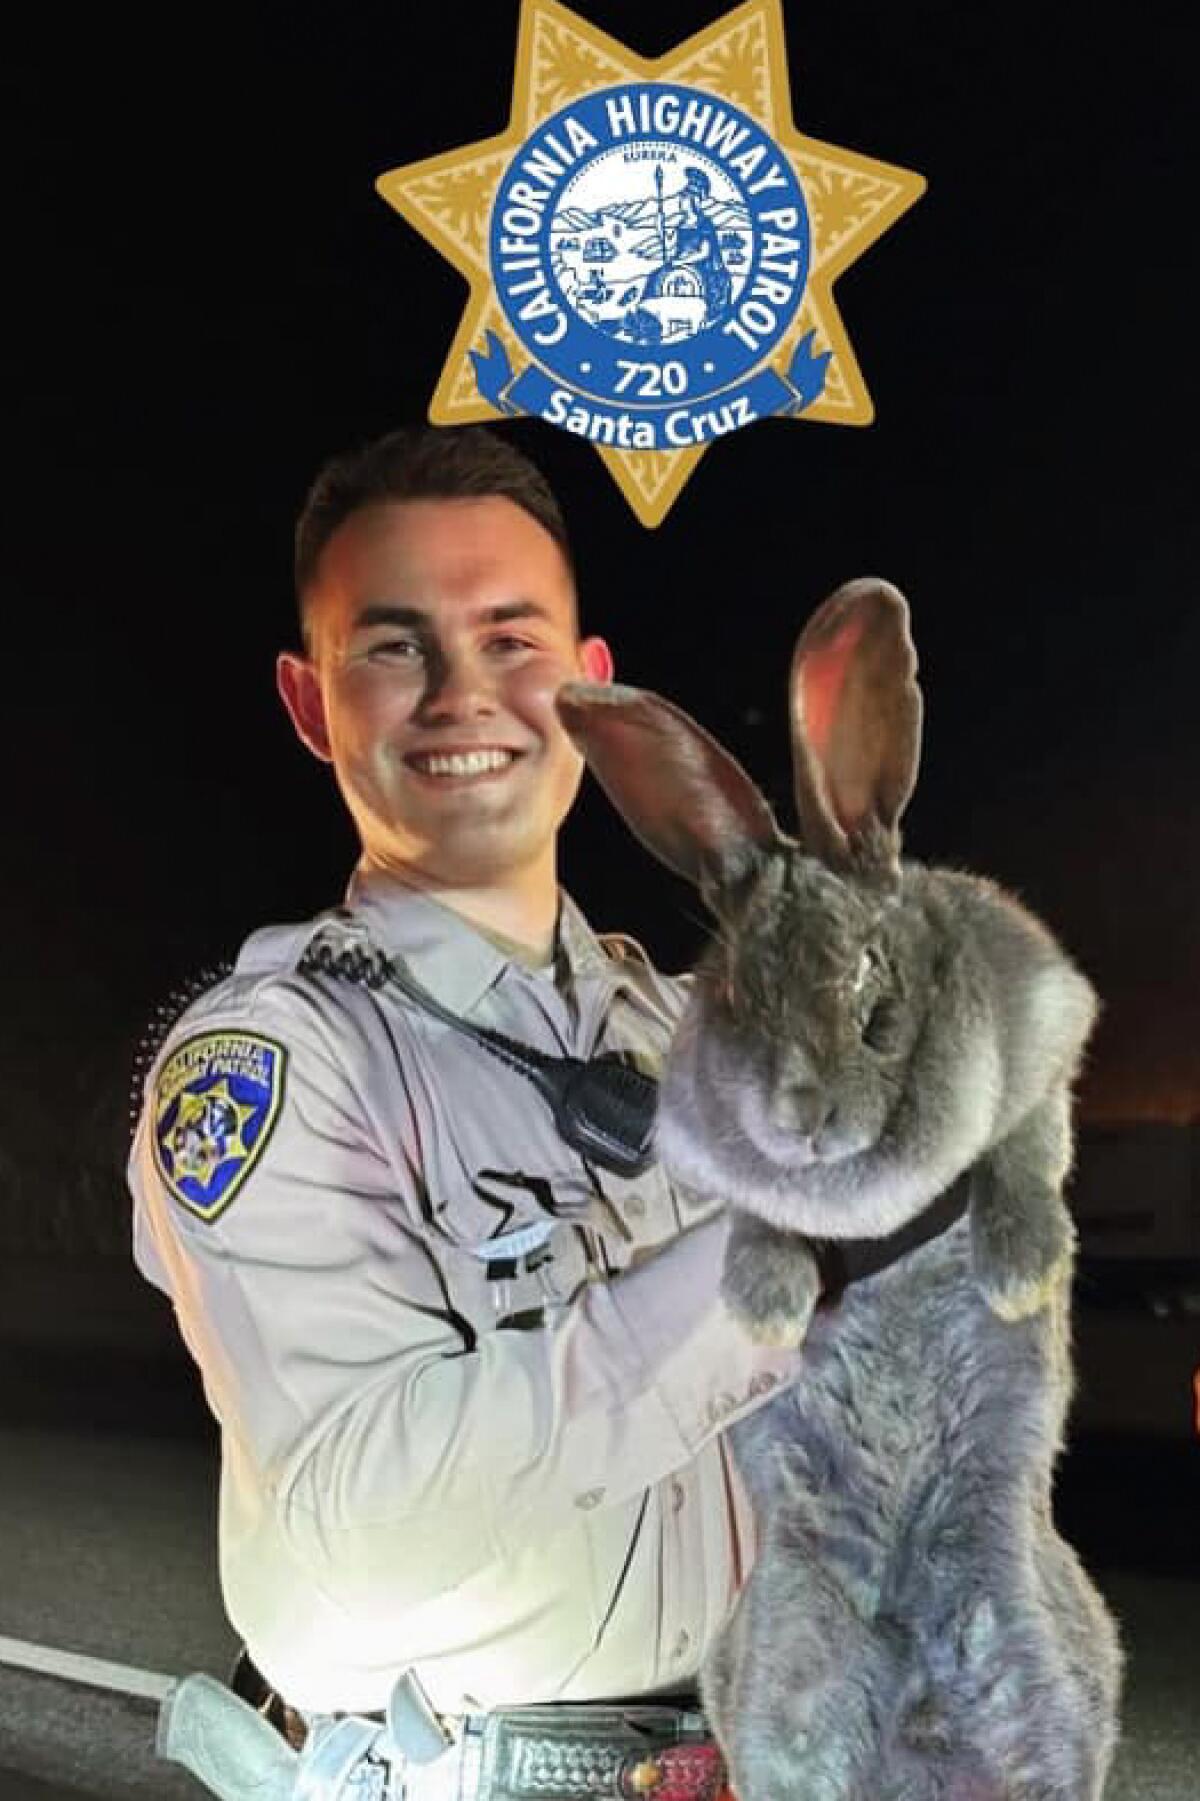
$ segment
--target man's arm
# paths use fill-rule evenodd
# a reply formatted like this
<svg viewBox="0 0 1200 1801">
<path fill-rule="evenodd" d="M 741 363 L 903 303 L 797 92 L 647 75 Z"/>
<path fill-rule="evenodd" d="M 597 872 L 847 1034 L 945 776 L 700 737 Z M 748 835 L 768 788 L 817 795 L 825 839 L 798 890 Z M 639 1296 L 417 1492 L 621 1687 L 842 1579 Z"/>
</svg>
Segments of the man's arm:
<svg viewBox="0 0 1200 1801">
<path fill-rule="evenodd" d="M 400 1605 L 416 1605 L 570 1519 L 572 1509 L 619 1504 L 690 1460 L 703 1444 L 795 1372 L 795 1355 L 754 1346 L 717 1298 L 727 1230 L 723 1217 L 699 1225 L 611 1283 L 589 1283 L 536 1330 L 475 1329 L 457 1310 L 451 1257 L 421 1216 L 419 1178 L 369 1113 L 345 1056 L 294 984 L 262 987 L 253 1006 L 189 1022 L 192 1033 L 255 1029 L 284 1048 L 288 1068 L 275 1127 L 234 1199 L 211 1221 L 192 1212 L 173 1195 L 154 1154 L 155 1105 L 151 1095 L 131 1165 L 142 1267 L 166 1280 L 216 1414 L 257 1470 L 296 1555 L 334 1592 L 374 1579 L 370 1544 L 379 1534 Z"/>
</svg>

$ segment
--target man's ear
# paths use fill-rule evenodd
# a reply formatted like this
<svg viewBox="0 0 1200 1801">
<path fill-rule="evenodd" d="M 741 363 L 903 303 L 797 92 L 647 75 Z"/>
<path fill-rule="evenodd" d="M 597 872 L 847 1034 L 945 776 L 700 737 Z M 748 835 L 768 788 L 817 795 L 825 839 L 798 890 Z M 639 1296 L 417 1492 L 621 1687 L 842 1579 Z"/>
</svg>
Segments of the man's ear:
<svg viewBox="0 0 1200 1801">
<path fill-rule="evenodd" d="M 589 682 L 607 684 L 613 682 L 614 662 L 610 648 L 605 640 L 599 637 L 589 637 L 581 642 L 579 652 L 581 675 Z"/>
<path fill-rule="evenodd" d="M 314 755 L 324 762 L 332 762 L 332 755 L 319 679 L 316 669 L 308 659 L 294 652 L 281 652 L 276 662 L 276 681 L 277 689 L 299 738 Z"/>
</svg>

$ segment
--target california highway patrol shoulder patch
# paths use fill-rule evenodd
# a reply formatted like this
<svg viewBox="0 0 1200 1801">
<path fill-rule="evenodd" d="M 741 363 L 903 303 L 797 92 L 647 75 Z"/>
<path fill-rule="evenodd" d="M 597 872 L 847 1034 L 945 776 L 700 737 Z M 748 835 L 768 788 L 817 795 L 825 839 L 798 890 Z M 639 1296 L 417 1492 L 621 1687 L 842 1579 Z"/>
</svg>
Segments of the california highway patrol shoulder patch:
<svg viewBox="0 0 1200 1801">
<path fill-rule="evenodd" d="M 213 1221 L 225 1210 L 258 1162 L 271 1134 L 283 1097 L 287 1054 L 284 1046 L 252 1032 L 224 1030 L 191 1037 L 171 1055 L 158 1075 L 153 1104 L 155 1160 L 167 1188 L 182 1205 L 203 1220 Z"/>
</svg>

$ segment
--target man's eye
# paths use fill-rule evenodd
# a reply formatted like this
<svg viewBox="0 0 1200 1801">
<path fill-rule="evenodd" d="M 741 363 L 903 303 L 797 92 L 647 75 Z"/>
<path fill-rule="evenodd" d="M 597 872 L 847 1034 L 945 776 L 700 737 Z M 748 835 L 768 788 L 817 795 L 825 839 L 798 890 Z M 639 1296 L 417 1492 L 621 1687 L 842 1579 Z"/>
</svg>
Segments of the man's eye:
<svg viewBox="0 0 1200 1801">
<path fill-rule="evenodd" d="M 402 660 L 419 657 L 423 654 L 421 645 L 412 639 L 393 639 L 379 641 L 369 646 L 367 654 L 371 659 L 384 657 Z"/>
<path fill-rule="evenodd" d="M 488 649 L 505 654 L 513 653 L 534 648 L 532 641 L 526 638 L 513 634 L 501 634 L 488 641 Z"/>
</svg>

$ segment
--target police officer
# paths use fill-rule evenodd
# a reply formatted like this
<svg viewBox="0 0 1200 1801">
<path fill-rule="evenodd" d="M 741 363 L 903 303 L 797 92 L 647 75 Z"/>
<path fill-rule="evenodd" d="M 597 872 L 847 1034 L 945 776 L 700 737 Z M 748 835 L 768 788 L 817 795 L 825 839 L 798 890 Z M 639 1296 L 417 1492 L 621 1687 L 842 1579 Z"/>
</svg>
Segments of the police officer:
<svg viewBox="0 0 1200 1801">
<path fill-rule="evenodd" d="M 137 1265 L 171 1299 L 221 1430 L 220 1571 L 228 1614 L 269 1685 L 306 1714 L 379 1711 L 405 1671 L 446 1726 L 502 1707 L 685 1691 L 732 1606 L 754 1553 L 754 1522 L 723 1432 L 796 1373 L 797 1354 L 753 1345 L 719 1302 L 726 1224 L 719 1202 L 675 1194 L 656 1166 L 624 1174 L 572 1145 L 534 1083 L 454 1024 L 497 1029 L 551 1060 L 618 1050 L 645 1070 L 659 1068 L 686 986 L 658 974 L 631 941 L 599 939 L 558 883 L 555 840 L 579 785 L 582 762 L 558 722 L 552 698 L 565 679 L 611 679 L 607 644 L 579 634 L 572 567 L 561 512 L 541 475 L 504 440 L 475 429 L 397 432 L 325 467 L 298 521 L 296 567 L 305 648 L 279 656 L 277 686 L 301 742 L 331 766 L 363 847 L 343 905 L 313 921 L 255 932 L 229 975 L 177 1020 L 151 1071 L 131 1164 Z"/>
</svg>

